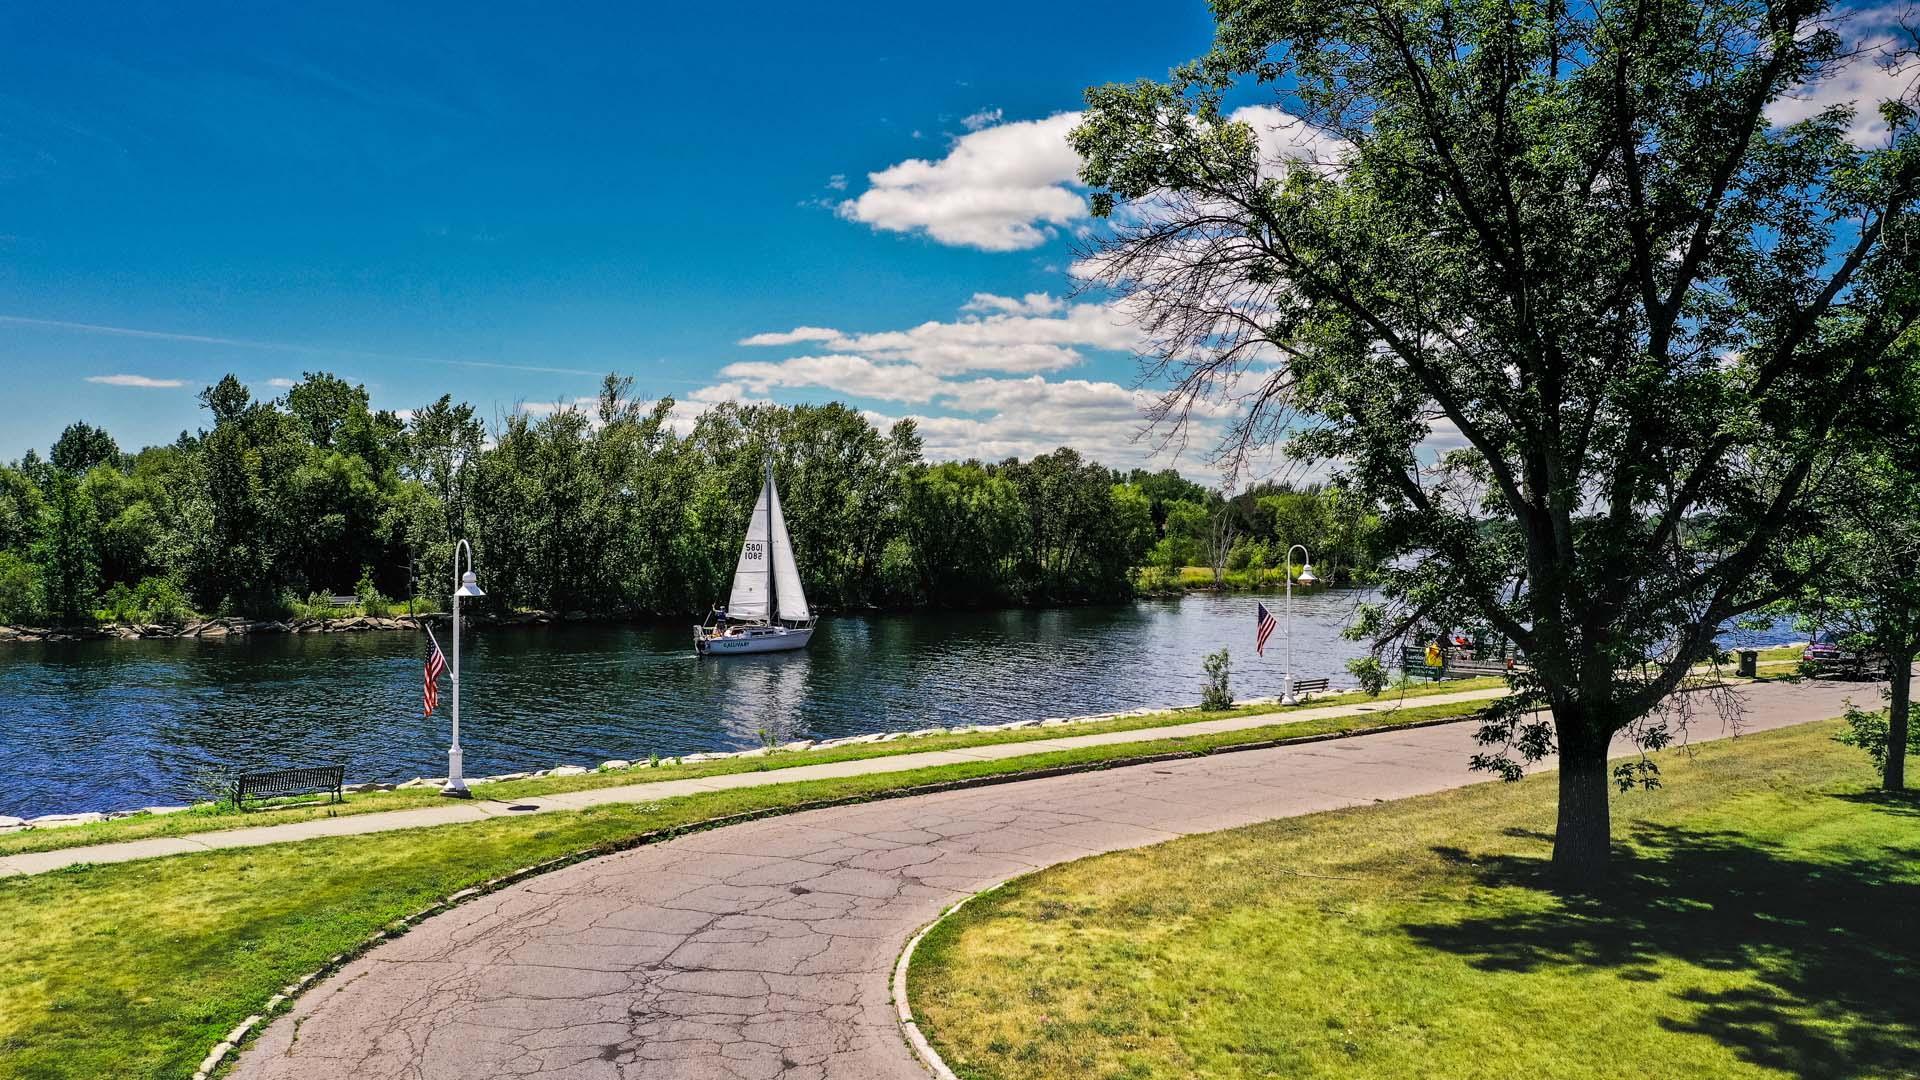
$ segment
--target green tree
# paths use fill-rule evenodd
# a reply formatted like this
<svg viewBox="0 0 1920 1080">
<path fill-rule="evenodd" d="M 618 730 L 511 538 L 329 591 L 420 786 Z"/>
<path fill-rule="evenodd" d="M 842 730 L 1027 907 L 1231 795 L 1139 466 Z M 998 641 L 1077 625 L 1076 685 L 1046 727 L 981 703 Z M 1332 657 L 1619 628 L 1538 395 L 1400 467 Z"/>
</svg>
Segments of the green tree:
<svg viewBox="0 0 1920 1080">
<path fill-rule="evenodd" d="M 1886 657 L 1889 677 L 1885 746 L 1904 747 L 1915 742 L 1911 714 L 1913 664 L 1920 655 L 1920 576 L 1914 569 L 1920 562 L 1920 349 L 1915 349 L 1906 364 L 1892 366 L 1888 381 L 1876 389 L 1867 439 L 1848 453 L 1845 472 L 1851 487 L 1838 520 L 1806 556 L 1811 568 L 1805 588 L 1784 606 L 1800 614 L 1804 627 L 1846 633 L 1857 648 Z M 1905 754 L 1893 752 L 1879 759 L 1884 788 L 1900 791 L 1906 785 Z"/>
<path fill-rule="evenodd" d="M 1853 109 L 1835 107 L 1788 126 L 1769 123 L 1768 106 L 1864 60 L 1848 52 L 1823 2 L 1757 3 L 1731 0 L 1526 6 L 1396 0 L 1218 2 L 1216 46 L 1167 82 L 1093 88 L 1073 141 L 1109 231 L 1089 254 L 1096 278 L 1142 315 L 1168 389 L 1156 416 L 1170 424 L 1219 394 L 1251 405 L 1230 428 L 1226 459 L 1284 437 L 1299 458 L 1336 463 L 1342 486 L 1381 506 L 1384 555 L 1407 557 L 1384 581 L 1396 610 L 1371 613 L 1357 628 L 1383 650 L 1415 621 L 1487 622 L 1519 644 L 1533 668 L 1484 727 L 1474 765 L 1511 777 L 1556 749 L 1561 757 L 1554 870 L 1573 884 L 1600 878 L 1610 857 L 1608 745 L 1621 732 L 1657 749 L 1686 721 L 1674 691 L 1727 619 L 1775 601 L 1799 584 L 1789 556 L 1830 513 L 1835 449 L 1857 421 L 1850 408 L 1920 311 L 1912 206 L 1920 164 L 1913 111 L 1895 102 L 1882 109 L 1893 134 L 1867 149 L 1848 143 Z M 1225 114 L 1225 97 L 1247 82 L 1283 89 L 1300 125 L 1267 154 L 1258 130 Z M 1654 779 L 1641 761 L 1610 775 L 1621 784 Z M 1288 437 L 1289 409 L 1316 419 Z M 1437 453 L 1425 440 L 1436 434 L 1462 447 Z"/>
<path fill-rule="evenodd" d="M 78 479 L 63 471 L 57 471 L 48 485 L 39 540 L 33 549 L 43 593 L 42 610 L 64 623 L 73 624 L 90 621 L 98 587 L 98 562 L 92 543 L 94 528 L 92 507 Z"/>
<path fill-rule="evenodd" d="M 64 429 L 50 451 L 50 462 L 53 468 L 75 476 L 82 476 L 101 464 L 118 466 L 120 459 L 120 448 L 107 432 L 84 422 L 77 422 Z"/>
<path fill-rule="evenodd" d="M 1021 550 L 1029 520 L 1014 484 L 975 461 L 942 463 L 911 469 L 906 478 L 902 519 L 916 577 L 914 599 L 943 606 L 966 607 L 1008 602 L 1021 595 L 1016 561 L 1008 556 Z"/>
</svg>

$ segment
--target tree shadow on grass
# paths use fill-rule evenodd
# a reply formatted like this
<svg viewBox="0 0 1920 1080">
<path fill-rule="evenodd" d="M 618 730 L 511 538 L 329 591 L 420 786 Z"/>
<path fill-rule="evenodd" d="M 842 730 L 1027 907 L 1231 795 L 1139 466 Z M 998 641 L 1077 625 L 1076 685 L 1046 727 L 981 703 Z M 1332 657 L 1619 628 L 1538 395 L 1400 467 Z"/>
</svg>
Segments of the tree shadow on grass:
<svg viewBox="0 0 1920 1080">
<path fill-rule="evenodd" d="M 1632 846 L 1616 845 L 1614 879 L 1605 891 L 1525 910 L 1408 928 L 1412 938 L 1425 946 L 1467 957 L 1474 966 L 1492 972 L 1531 972 L 1555 969 L 1610 969 L 1624 979 L 1658 981 L 1655 961 L 1669 957 L 1712 970 L 1748 973 L 1746 985 L 1721 990 L 1687 989 L 1677 996 L 1693 1008 L 1656 1021 L 1669 1030 L 1710 1037 L 1750 1063 L 1808 1077 L 1905 1076 L 1920 1065 L 1920 886 L 1910 881 L 1920 848 L 1890 849 L 1876 859 L 1808 859 L 1740 833 L 1639 824 L 1631 829 Z M 1546 859 L 1505 856 L 1475 859 L 1484 884 L 1546 891 L 1549 885 Z"/>
<path fill-rule="evenodd" d="M 1886 813 L 1908 817 L 1920 817 L 1920 789 L 1910 788 L 1898 791 L 1890 791 L 1878 788 L 1863 791 L 1837 794 L 1832 797 L 1852 803 L 1869 807 Z"/>
</svg>

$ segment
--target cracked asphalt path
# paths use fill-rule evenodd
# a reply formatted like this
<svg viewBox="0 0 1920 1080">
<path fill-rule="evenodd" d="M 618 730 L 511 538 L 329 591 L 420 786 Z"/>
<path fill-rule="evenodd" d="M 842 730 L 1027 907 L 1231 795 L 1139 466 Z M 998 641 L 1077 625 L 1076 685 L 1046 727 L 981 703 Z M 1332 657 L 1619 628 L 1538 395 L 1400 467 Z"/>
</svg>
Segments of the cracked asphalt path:
<svg viewBox="0 0 1920 1080">
<path fill-rule="evenodd" d="M 805 812 L 697 834 L 565 868 L 459 906 L 369 953 L 307 993 L 242 1055 L 232 1076 L 245 1080 L 534 1077 L 553 1080 L 923 1080 L 928 1075 L 906 1049 L 890 999 L 889 975 L 904 941 L 952 902 L 1011 876 L 1084 856 L 1277 818 L 1436 791 L 1486 779 L 1466 770 L 1473 726 L 1468 722 Z M 1874 690 L 1862 684 L 1813 683 L 1746 687 L 1742 730 L 1759 730 L 1838 715 L 1847 696 L 1864 701 Z M 1725 735 L 1718 720 L 1696 723 L 1694 740 Z"/>
</svg>

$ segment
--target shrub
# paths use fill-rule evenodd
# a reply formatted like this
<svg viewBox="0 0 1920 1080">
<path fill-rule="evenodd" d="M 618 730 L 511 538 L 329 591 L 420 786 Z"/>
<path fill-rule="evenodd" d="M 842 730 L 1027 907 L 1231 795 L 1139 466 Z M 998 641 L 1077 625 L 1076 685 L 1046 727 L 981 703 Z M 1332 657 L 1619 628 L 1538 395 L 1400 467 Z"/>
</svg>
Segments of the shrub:
<svg viewBox="0 0 1920 1080">
<path fill-rule="evenodd" d="M 1251 563 L 1251 547 L 1243 541 L 1233 545 L 1228 554 L 1226 561 L 1226 569 L 1233 571 L 1242 571 L 1248 569 Z"/>
<path fill-rule="evenodd" d="M 1217 652 L 1210 654 L 1203 660 L 1206 680 L 1203 690 L 1201 708 L 1206 711 L 1218 711 L 1230 709 L 1234 703 L 1230 688 L 1230 657 L 1228 649 L 1223 648 Z"/>
<path fill-rule="evenodd" d="M 358 600 L 361 613 L 371 617 L 386 617 L 392 614 L 396 603 L 379 592 L 373 578 L 372 568 L 368 567 L 363 569 L 363 574 L 356 587 L 355 594 Z"/>
<path fill-rule="evenodd" d="M 1886 710 L 1862 710 L 1849 703 L 1844 718 L 1848 729 L 1835 735 L 1835 741 L 1860 749 L 1868 755 L 1876 768 L 1884 768 L 1888 753 L 1889 721 Z M 1920 725 L 1910 724 L 1906 752 L 1910 754 L 1920 754 Z"/>
<path fill-rule="evenodd" d="M 116 583 L 102 598 L 102 607 L 95 613 L 100 620 L 124 623 L 152 623 L 176 625 L 194 617 L 194 613 L 181 586 L 169 577 L 155 576 L 144 579 L 132 588 L 124 583 Z"/>
<path fill-rule="evenodd" d="M 0 622 L 34 622 L 39 615 L 38 594 L 38 574 L 32 563 L 11 552 L 0 552 Z"/>
</svg>

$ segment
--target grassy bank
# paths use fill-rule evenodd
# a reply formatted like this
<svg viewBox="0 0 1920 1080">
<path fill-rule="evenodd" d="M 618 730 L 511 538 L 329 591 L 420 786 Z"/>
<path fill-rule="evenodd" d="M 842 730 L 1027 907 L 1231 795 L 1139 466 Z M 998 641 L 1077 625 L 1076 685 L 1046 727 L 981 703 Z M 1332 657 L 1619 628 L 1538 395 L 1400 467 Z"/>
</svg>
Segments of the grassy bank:
<svg viewBox="0 0 1920 1080">
<path fill-rule="evenodd" d="M 1257 826 L 1054 867 L 976 900 L 932 932 L 917 950 L 910 993 L 921 1024 L 964 1080 L 1189 1077 L 1428 1078 L 1913 1077 L 1920 1041 L 1920 799 L 1881 796 L 1864 756 L 1832 743 L 1829 722 L 1711 744 L 1665 761 L 1666 787 L 1616 799 L 1617 889 L 1594 900 L 1564 901 L 1543 888 L 1556 792 L 1551 776 Z"/>
<path fill-rule="evenodd" d="M 746 788 L 649 803 L 88 867 L 0 881 L 0 1076 L 26 1078 L 177 1078 L 187 1075 L 211 1046 L 287 984 L 389 924 L 457 891 L 548 859 L 624 842 L 638 835 L 746 812 L 776 810 L 821 800 L 868 797 L 919 785 L 1013 774 L 1172 752 L 1197 752 L 1298 734 L 1363 718 L 1271 725 L 1227 734 L 1051 751 L 1004 761 L 986 761 L 871 776 Z M 1453 706 L 1402 709 L 1392 723 L 1454 714 Z"/>
<path fill-rule="evenodd" d="M 1184 708 L 1107 720 L 1010 730 L 922 736 L 891 741 L 677 765 L 669 765 L 480 785 L 473 788 L 481 798 L 519 800 L 553 793 L 749 772 L 772 772 L 802 766 L 913 753 L 1013 743 L 1041 743 L 1051 739 L 1263 714 L 1285 715 L 1307 709 L 1368 702 L 1381 706 L 1380 712 L 1288 726 L 1293 735 L 1385 726 L 1406 720 L 1406 714 L 1387 709 L 1428 696 L 1501 686 L 1499 679 L 1478 679 L 1392 690 L 1373 700 L 1358 692 L 1319 697 L 1299 706 L 1255 705 L 1213 712 Z M 350 794 L 344 803 L 328 807 L 298 807 L 240 812 L 222 804 L 170 815 L 134 817 L 89 825 L 26 831 L 0 837 L 0 855 L 49 850 L 152 837 L 189 835 L 202 832 L 440 804 L 442 800 L 430 789 Z M 1460 716 L 1473 711 L 1478 705 L 1468 703 L 1447 707 Z M 1428 710 L 1421 716 L 1445 715 Z"/>
<path fill-rule="evenodd" d="M 1281 567 L 1246 568 L 1225 571 L 1217 584 L 1212 568 L 1204 566 L 1184 566 L 1175 571 L 1163 568 L 1148 567 L 1140 570 L 1135 584 L 1142 593 L 1152 594 L 1223 588 L 1232 591 L 1264 591 L 1285 590 L 1288 573 Z M 1304 593 L 1307 587 L 1296 586 L 1296 591 Z M 1297 563 L 1292 569 L 1296 575 L 1301 568 Z"/>
</svg>

